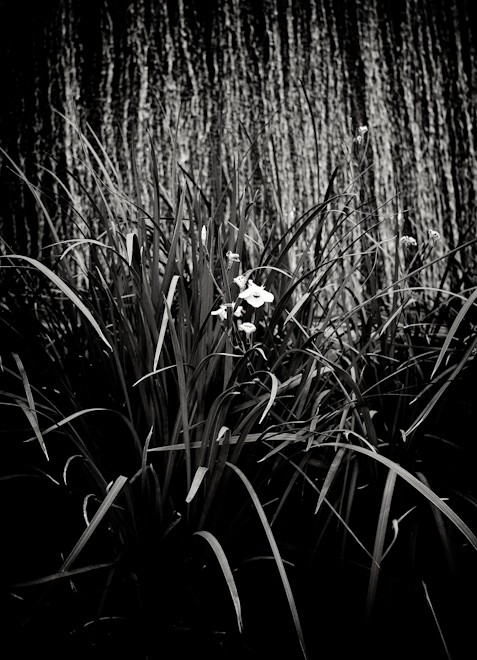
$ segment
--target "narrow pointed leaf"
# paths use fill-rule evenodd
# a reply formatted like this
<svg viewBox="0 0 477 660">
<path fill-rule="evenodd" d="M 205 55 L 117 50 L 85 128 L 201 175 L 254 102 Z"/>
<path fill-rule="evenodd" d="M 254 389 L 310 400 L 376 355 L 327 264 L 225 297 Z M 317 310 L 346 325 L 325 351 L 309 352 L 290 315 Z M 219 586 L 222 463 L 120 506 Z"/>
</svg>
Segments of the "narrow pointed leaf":
<svg viewBox="0 0 477 660">
<path fill-rule="evenodd" d="M 439 509 L 452 521 L 459 530 L 469 541 L 476 551 L 477 549 L 477 537 L 463 520 L 444 502 L 429 488 L 401 466 L 376 452 L 356 445 L 347 445 L 340 443 L 321 443 L 321 446 L 325 446 L 344 447 L 350 451 L 355 451 L 363 454 L 385 465 L 394 471 Z"/>
<path fill-rule="evenodd" d="M 167 325 L 169 310 L 172 304 L 173 297 L 175 292 L 179 276 L 175 275 L 172 278 L 167 297 L 167 306 L 165 306 L 158 339 L 156 347 L 153 365 L 153 371 L 156 371 L 159 360 Z"/>
<path fill-rule="evenodd" d="M 34 586 L 54 581 L 65 578 L 71 578 L 86 573 L 103 568 L 112 567 L 118 564 L 115 562 L 109 562 L 91 565 L 68 571 L 61 571 L 50 575 L 25 582 L 17 583 L 10 585 L 15 588 Z"/>
<path fill-rule="evenodd" d="M 276 542 L 265 513 L 258 497 L 253 487 L 243 472 L 237 467 L 228 461 L 226 465 L 235 471 L 244 484 L 253 502 L 258 514 L 271 547 L 287 598 L 292 615 L 302 652 L 304 657 L 308 659 L 304 637 L 295 601 L 282 559 Z"/>
<path fill-rule="evenodd" d="M 331 464 L 324 481 L 322 489 L 321 489 L 317 505 L 315 510 L 315 514 L 317 514 L 327 494 L 342 461 L 345 454 L 345 450 L 341 447 L 336 454 Z"/>
<path fill-rule="evenodd" d="M 0 256 L 0 258 L 17 259 L 23 260 L 29 263 L 49 278 L 83 314 L 91 324 L 103 342 L 112 350 L 112 345 L 108 342 L 99 325 L 85 305 L 66 283 L 62 280 L 53 272 L 42 263 L 34 259 L 24 255 L 18 255 Z"/>
<path fill-rule="evenodd" d="M 371 615 L 373 609 L 383 552 L 384 542 L 389 518 L 390 508 L 397 476 L 396 472 L 390 469 L 387 478 L 384 489 L 378 521 L 373 552 L 373 559 L 371 565 L 370 577 L 368 586 L 367 605 L 366 607 L 367 617 Z"/>
<path fill-rule="evenodd" d="M 37 438 L 41 448 L 47 460 L 49 460 L 49 456 L 46 447 L 36 416 L 26 404 L 20 399 L 16 399 L 19 406 L 22 409 L 31 425 L 35 433 L 36 438 Z"/>
<path fill-rule="evenodd" d="M 232 598 L 233 603 L 235 610 L 238 627 L 241 633 L 243 630 L 243 624 L 241 610 L 241 605 L 237 589 L 229 563 L 221 545 L 217 539 L 210 533 L 206 531 L 198 531 L 193 534 L 204 538 L 209 543 L 216 556 L 223 573 Z"/>
<path fill-rule="evenodd" d="M 446 354 L 447 350 L 459 327 L 465 315 L 477 298 L 477 287 L 467 300 L 457 315 L 451 327 L 442 347 L 431 376 L 431 380 L 439 367 Z"/>
<path fill-rule="evenodd" d="M 75 545 L 60 569 L 60 572 L 67 571 L 78 556 L 112 505 L 122 489 L 127 480 L 126 476 L 119 476 L 114 483 L 91 521 L 90 525 L 87 527 Z"/>
<path fill-rule="evenodd" d="M 190 503 L 196 494 L 209 468 L 200 466 L 202 467 L 198 467 L 195 474 L 188 494 L 186 498 L 186 503 Z"/>
</svg>

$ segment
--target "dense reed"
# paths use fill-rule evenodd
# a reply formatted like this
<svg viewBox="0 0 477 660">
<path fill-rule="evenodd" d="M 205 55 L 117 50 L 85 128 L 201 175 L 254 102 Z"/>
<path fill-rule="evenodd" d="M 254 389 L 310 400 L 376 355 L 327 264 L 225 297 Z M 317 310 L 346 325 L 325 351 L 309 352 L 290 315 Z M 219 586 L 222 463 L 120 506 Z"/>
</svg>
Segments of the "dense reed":
<svg viewBox="0 0 477 660">
<path fill-rule="evenodd" d="M 467 468 L 476 450 L 445 421 L 465 399 L 461 385 L 472 371 L 477 338 L 473 328 L 476 290 L 451 290 L 445 278 L 423 287 L 420 276 L 435 263 L 448 263 L 462 248 L 446 251 L 433 227 L 420 243 L 402 233 L 403 213 L 362 207 L 356 192 L 362 173 L 354 171 L 350 185 L 337 193 L 333 174 L 324 199 L 297 218 L 286 216 L 270 189 L 278 206 L 267 216 L 243 167 L 248 154 L 237 152 L 226 169 L 216 162 L 206 194 L 198 181 L 172 158 L 169 189 L 161 182 L 154 143 L 149 144 L 150 171 L 137 168 L 133 150 L 129 155 L 134 184 L 129 188 L 93 133 L 75 128 L 82 145 L 81 169 L 88 172 L 89 215 L 81 215 L 71 199 L 67 208 L 72 238 L 55 240 L 38 258 L 10 252 L 5 244 L 1 258 L 2 389 L 4 466 L 0 484 L 4 501 L 17 503 L 4 520 L 8 541 L 2 551 L 2 573 L 17 643 L 49 649 L 51 653 L 110 653 L 128 648 L 135 658 L 183 656 L 198 648 L 212 657 L 262 657 L 287 649 L 288 657 L 342 657 L 353 648 L 374 657 L 414 651 L 438 657 L 457 657 L 473 633 L 463 599 L 475 585 L 469 575 L 477 547 L 474 485 Z M 54 238 L 56 229 L 43 193 L 27 180 Z M 366 127 L 359 128 L 349 149 L 359 154 L 366 145 Z M 149 187 L 150 206 L 143 203 L 143 187 Z"/>
</svg>

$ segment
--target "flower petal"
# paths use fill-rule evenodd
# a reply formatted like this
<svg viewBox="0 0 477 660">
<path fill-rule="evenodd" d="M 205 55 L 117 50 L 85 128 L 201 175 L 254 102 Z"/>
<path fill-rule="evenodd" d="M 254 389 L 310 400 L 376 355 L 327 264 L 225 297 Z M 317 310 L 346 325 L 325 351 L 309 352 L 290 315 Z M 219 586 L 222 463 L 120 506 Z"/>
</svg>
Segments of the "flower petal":
<svg viewBox="0 0 477 660">
<path fill-rule="evenodd" d="M 248 335 L 257 330 L 256 326 L 253 323 L 249 322 L 244 322 L 239 325 L 239 330 L 243 331 L 244 332 Z"/>
</svg>

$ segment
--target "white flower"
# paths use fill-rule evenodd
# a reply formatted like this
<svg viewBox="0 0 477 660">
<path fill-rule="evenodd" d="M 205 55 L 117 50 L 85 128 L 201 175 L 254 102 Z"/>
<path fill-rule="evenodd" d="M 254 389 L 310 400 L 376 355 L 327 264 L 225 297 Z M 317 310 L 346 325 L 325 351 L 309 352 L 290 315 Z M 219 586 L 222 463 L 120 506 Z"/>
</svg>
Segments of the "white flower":
<svg viewBox="0 0 477 660">
<path fill-rule="evenodd" d="M 240 304 L 234 312 L 234 316 L 235 316 L 238 318 L 242 317 L 244 313 L 244 308 Z"/>
<path fill-rule="evenodd" d="M 235 277 L 233 281 L 238 285 L 242 292 L 244 288 L 245 289 L 247 282 L 248 278 L 244 275 L 240 275 L 236 277 Z"/>
<path fill-rule="evenodd" d="M 225 321 L 227 317 L 227 307 L 231 306 L 228 304 L 221 304 L 218 310 L 213 311 L 212 310 L 211 315 L 216 315 L 220 317 L 220 320 Z"/>
<path fill-rule="evenodd" d="M 356 140 L 358 144 L 361 144 L 363 140 L 364 135 L 368 132 L 368 127 L 365 125 L 358 127 L 357 132 Z"/>
<path fill-rule="evenodd" d="M 417 242 L 416 239 L 410 236 L 405 235 L 400 238 L 400 242 L 405 246 L 417 246 Z"/>
<path fill-rule="evenodd" d="M 240 324 L 238 329 L 246 333 L 246 335 L 250 335 L 251 333 L 255 332 L 257 328 L 256 327 L 253 323 L 249 322 L 245 322 Z"/>
<path fill-rule="evenodd" d="M 431 229 L 429 229 L 428 232 L 429 240 L 433 241 L 434 242 L 438 241 L 440 238 L 441 237 L 439 232 Z"/>
<path fill-rule="evenodd" d="M 240 262 L 240 257 L 238 253 L 234 253 L 230 251 L 226 252 L 226 256 L 228 260 L 228 269 L 230 269 L 231 268 L 233 263 L 236 262 Z"/>
<path fill-rule="evenodd" d="M 204 247 L 206 247 L 207 241 L 207 229 L 205 225 L 202 226 L 201 235 L 201 240 Z"/>
<path fill-rule="evenodd" d="M 274 296 L 271 292 L 266 291 L 264 287 L 256 285 L 249 279 L 247 289 L 239 294 L 239 298 L 245 299 L 249 304 L 256 308 L 260 307 L 266 302 L 271 302 L 274 300 Z"/>
</svg>

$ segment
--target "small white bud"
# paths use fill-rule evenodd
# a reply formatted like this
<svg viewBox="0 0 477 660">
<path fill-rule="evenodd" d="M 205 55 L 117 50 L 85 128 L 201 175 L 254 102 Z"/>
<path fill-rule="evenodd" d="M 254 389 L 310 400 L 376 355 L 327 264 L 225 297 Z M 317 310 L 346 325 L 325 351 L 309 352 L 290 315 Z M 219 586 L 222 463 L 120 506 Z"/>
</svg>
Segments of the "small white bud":
<svg viewBox="0 0 477 660">
<path fill-rule="evenodd" d="M 231 262 L 240 262 L 240 257 L 238 253 L 234 253 L 230 251 L 229 250 L 226 254 L 226 256 L 229 260 Z"/>
<path fill-rule="evenodd" d="M 414 237 L 405 235 L 400 238 L 400 242 L 405 246 L 413 246 L 413 247 L 417 246 L 417 242 L 415 238 Z"/>
<path fill-rule="evenodd" d="M 247 277 L 244 275 L 240 275 L 236 277 L 235 277 L 233 281 L 238 285 L 241 291 L 244 290 L 247 284 Z"/>
<path fill-rule="evenodd" d="M 435 242 L 439 240 L 440 240 L 441 237 L 439 232 L 431 229 L 429 229 L 428 232 L 429 240 Z"/>
<path fill-rule="evenodd" d="M 246 333 L 246 335 L 250 335 L 251 333 L 255 332 L 257 328 L 256 327 L 253 323 L 249 322 L 244 322 L 246 323 L 241 323 L 239 326 L 239 330 L 240 330 Z"/>
</svg>

